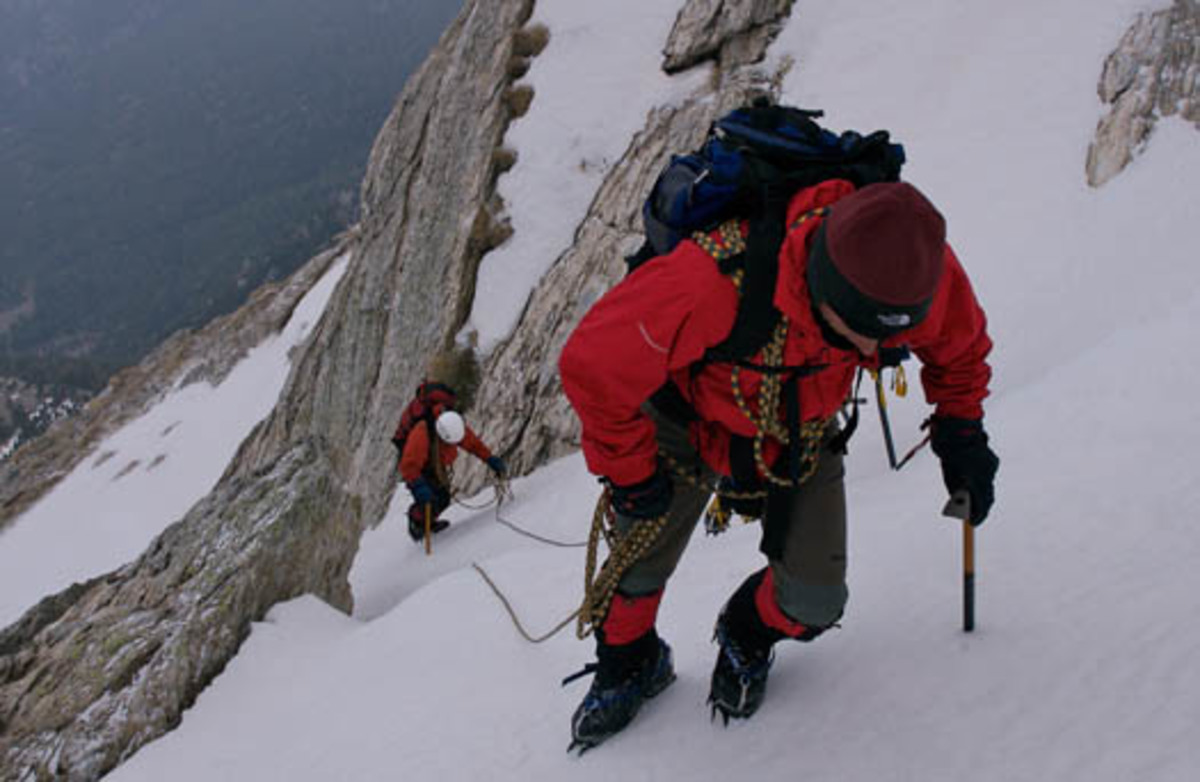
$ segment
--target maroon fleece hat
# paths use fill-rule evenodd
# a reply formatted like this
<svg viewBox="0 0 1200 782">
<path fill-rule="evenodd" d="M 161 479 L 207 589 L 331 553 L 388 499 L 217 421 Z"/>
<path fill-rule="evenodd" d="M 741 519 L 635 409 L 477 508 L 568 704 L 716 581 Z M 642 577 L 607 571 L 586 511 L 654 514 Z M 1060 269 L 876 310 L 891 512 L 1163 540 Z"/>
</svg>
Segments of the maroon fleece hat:
<svg viewBox="0 0 1200 782">
<path fill-rule="evenodd" d="M 882 338 L 916 325 L 927 315 L 944 267 L 945 219 L 923 194 L 907 182 L 873 184 L 862 188 L 835 203 L 815 236 L 809 255 L 807 279 L 814 303 L 826 302 L 854 331 L 871 338 Z"/>
</svg>

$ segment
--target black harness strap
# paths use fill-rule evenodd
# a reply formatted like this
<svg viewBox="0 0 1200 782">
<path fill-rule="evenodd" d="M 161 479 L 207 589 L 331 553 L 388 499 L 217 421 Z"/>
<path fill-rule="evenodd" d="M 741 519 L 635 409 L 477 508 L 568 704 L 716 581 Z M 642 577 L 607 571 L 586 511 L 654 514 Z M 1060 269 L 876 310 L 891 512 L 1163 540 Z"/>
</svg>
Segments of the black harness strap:
<svg viewBox="0 0 1200 782">
<path fill-rule="evenodd" d="M 789 439 L 787 451 L 788 459 L 788 478 L 793 483 L 798 482 L 800 475 L 802 450 L 801 445 L 801 420 L 799 393 L 799 379 L 798 375 L 791 375 L 784 384 L 782 392 L 785 396 L 786 416 L 786 423 Z"/>
<path fill-rule="evenodd" d="M 859 423 L 859 412 L 858 395 L 862 380 L 863 370 L 860 368 L 851 397 L 852 403 L 852 411 L 845 426 L 835 437 L 831 439 L 828 445 L 831 451 L 846 454 L 848 450 L 848 441 L 853 435 Z"/>
</svg>

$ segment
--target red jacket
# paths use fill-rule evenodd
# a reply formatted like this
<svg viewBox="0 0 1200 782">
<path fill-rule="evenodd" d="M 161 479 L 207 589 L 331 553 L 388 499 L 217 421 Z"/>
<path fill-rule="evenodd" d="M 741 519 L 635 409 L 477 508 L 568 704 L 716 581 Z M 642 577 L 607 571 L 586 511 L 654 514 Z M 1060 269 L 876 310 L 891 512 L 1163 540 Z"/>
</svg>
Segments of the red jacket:
<svg viewBox="0 0 1200 782">
<path fill-rule="evenodd" d="M 430 436 L 428 422 L 420 421 L 409 434 L 399 465 L 399 470 L 404 481 L 409 484 L 421 477 L 429 465 L 430 457 Z M 459 446 L 484 461 L 492 456 L 491 451 L 468 425 L 462 441 L 457 446 L 438 439 L 438 452 L 443 466 L 449 466 L 457 459 Z"/>
<path fill-rule="evenodd" d="M 671 252 L 641 266 L 595 303 L 570 336 L 559 359 L 563 387 L 583 425 L 582 446 L 590 471 L 625 486 L 648 478 L 656 468 L 655 425 L 640 407 L 669 377 L 702 419 L 691 426 L 691 438 L 705 462 L 722 475 L 729 475 L 730 435 L 754 436 L 755 427 L 736 406 L 731 385 L 731 363 L 706 363 L 694 377 L 689 367 L 731 332 L 739 300 L 731 279 L 721 273 L 712 257 L 691 240 L 684 240 Z M 926 397 L 938 415 L 979 419 L 992 371 L 985 360 L 992 346 L 983 312 L 954 253 L 947 244 L 944 272 L 927 318 L 915 327 L 882 342 L 883 347 L 907 345 L 923 364 L 921 378 Z M 821 220 L 809 219 L 788 234 L 780 251 L 780 270 L 773 303 L 791 321 L 783 356 L 785 366 L 824 364 L 825 368 L 798 381 L 801 420 L 829 419 L 842 407 L 859 366 L 874 368 L 879 360 L 829 346 L 823 339 L 813 313 L 805 279 L 807 244 Z M 788 206 L 788 224 L 815 208 L 832 204 L 854 190 L 851 183 L 837 179 L 798 192 Z M 762 375 L 744 368 L 741 373 L 741 394 L 754 407 Z M 780 444 L 768 438 L 767 460 L 780 453 Z"/>
</svg>

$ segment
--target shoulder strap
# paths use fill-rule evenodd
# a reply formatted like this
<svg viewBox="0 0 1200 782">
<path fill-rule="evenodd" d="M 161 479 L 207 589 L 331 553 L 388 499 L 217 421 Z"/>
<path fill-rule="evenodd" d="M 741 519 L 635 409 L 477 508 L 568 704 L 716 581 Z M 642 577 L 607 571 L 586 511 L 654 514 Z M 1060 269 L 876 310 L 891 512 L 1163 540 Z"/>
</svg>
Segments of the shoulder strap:
<svg viewBox="0 0 1200 782">
<path fill-rule="evenodd" d="M 787 233 L 798 228 L 809 219 L 826 215 L 828 207 L 820 207 L 804 214 L 790 226 L 786 226 L 787 197 L 771 195 L 762 215 L 749 221 L 749 236 L 745 243 L 742 280 L 739 289 L 740 298 L 734 326 L 725 340 L 707 351 L 703 360 L 707 362 L 731 362 L 745 364 L 769 342 L 779 322 L 781 316 L 774 304 L 774 294 L 778 278 L 779 253 Z M 701 241 L 701 246 L 719 261 L 723 260 Z"/>
<path fill-rule="evenodd" d="M 775 218 L 765 214 L 751 220 L 744 263 L 744 273 L 739 304 L 733 328 L 726 339 L 706 352 L 706 359 L 712 361 L 731 361 L 752 356 L 768 343 L 780 319 L 780 315 L 773 305 L 773 296 L 778 274 L 777 255 L 784 237 L 782 216 Z"/>
</svg>

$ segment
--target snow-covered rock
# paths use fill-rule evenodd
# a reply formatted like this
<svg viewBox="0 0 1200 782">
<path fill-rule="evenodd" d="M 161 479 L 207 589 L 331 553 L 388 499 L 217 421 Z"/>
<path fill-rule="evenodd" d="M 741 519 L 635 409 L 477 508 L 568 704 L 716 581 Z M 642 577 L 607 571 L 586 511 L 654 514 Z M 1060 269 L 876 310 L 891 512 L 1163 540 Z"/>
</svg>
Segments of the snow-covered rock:
<svg viewBox="0 0 1200 782">
<path fill-rule="evenodd" d="M 1089 184 L 1098 187 L 1120 173 L 1148 143 L 1158 118 L 1177 115 L 1200 128 L 1200 4 L 1192 0 L 1176 0 L 1171 7 L 1157 12 L 1140 14 L 1105 63 L 1098 87 L 1101 100 L 1112 108 L 1098 124 L 1095 139 L 1088 151 L 1086 167 Z"/>
</svg>

